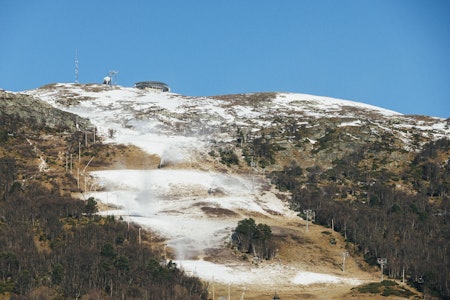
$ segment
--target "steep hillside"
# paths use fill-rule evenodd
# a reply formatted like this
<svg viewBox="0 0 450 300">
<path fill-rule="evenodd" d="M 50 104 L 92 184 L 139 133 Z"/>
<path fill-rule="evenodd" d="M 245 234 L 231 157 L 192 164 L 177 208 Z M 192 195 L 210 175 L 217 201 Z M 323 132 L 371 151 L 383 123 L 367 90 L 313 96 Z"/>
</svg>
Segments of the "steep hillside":
<svg viewBox="0 0 450 300">
<path fill-rule="evenodd" d="M 10 93 L 0 89 L 0 103 L 1 119 L 2 125 L 7 124 L 11 131 L 14 130 L 14 123 L 28 123 L 30 127 L 37 129 L 45 127 L 61 131 L 67 130 L 72 131 L 78 130 L 82 131 L 91 125 L 87 119 L 79 117 L 78 115 L 62 111 L 40 100 L 25 94 Z"/>
<path fill-rule="evenodd" d="M 51 84 L 27 93 L 63 110 L 89 119 L 95 128 L 84 131 L 84 137 L 92 147 L 84 151 L 80 169 L 97 170 L 89 177 L 83 174 L 82 190 L 100 201 L 119 208 L 108 212 L 151 229 L 167 238 L 168 252 L 185 269 L 218 286 L 236 285 L 250 297 L 252 289 L 261 291 L 254 299 L 277 291 L 283 299 L 294 299 L 309 293 L 298 293 L 298 288 L 314 291 L 309 296 L 319 299 L 331 297 L 322 284 L 340 284 L 345 286 L 334 298 L 339 299 L 354 286 L 374 279 L 373 270 L 379 271 L 376 261 L 377 257 L 387 257 L 386 276 L 398 278 L 404 269 L 407 281 L 430 294 L 433 290 L 448 296 L 448 257 L 448 225 L 445 220 L 449 206 L 449 120 L 423 116 L 407 116 L 380 108 L 355 102 L 311 95 L 280 93 L 262 93 L 201 97 L 188 97 L 176 94 L 100 85 Z M 238 221 L 248 216 L 271 225 L 281 244 L 277 262 L 263 262 L 257 266 L 243 260 L 228 248 L 231 231 Z M 348 265 L 349 276 L 342 274 L 341 261 L 343 252 L 349 252 Z M 125 160 L 119 158 L 116 145 L 132 145 L 136 151 L 123 150 Z M 327 227 L 317 227 L 306 220 L 306 210 L 313 221 Z M 301 251 L 308 254 L 301 256 L 292 255 Z M 362 254 L 367 262 L 357 259 Z M 312 289 L 311 283 L 321 287 Z"/>
<path fill-rule="evenodd" d="M 93 139 L 92 130 L 87 131 L 91 125 L 86 119 L 54 108 L 39 100 L 22 94 L 4 93 L 1 100 L 0 123 L 0 299 L 115 299 L 125 297 L 129 299 L 140 299 L 154 297 L 176 299 L 206 299 L 207 291 L 206 286 L 196 278 L 189 277 L 172 263 L 161 260 L 164 239 L 150 232 L 142 233 L 138 227 L 113 218 L 101 218 L 94 215 L 100 205 L 84 194 L 83 183 L 87 173 L 82 171 L 93 155 L 103 159 L 91 165 L 100 168 L 111 165 L 134 166 L 144 158 L 143 168 L 152 162 L 153 157 L 135 148 L 121 145 L 104 145 Z"/>
</svg>

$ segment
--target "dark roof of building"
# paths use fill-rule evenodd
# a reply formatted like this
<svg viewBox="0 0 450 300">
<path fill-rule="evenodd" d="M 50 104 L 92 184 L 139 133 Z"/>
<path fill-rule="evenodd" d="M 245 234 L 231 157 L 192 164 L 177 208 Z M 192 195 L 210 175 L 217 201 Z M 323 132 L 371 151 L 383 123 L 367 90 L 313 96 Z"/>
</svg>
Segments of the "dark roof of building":
<svg viewBox="0 0 450 300">
<path fill-rule="evenodd" d="M 157 81 L 141 81 L 143 82 L 139 82 L 135 83 L 135 87 L 138 88 L 156 88 L 165 90 L 169 90 L 169 86 L 165 83 Z"/>
</svg>

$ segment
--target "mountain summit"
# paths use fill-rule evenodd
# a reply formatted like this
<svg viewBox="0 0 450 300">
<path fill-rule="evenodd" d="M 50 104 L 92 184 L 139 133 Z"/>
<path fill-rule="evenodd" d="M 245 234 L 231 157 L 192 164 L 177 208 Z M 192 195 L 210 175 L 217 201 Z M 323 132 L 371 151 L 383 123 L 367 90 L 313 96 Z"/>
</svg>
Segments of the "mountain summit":
<svg viewBox="0 0 450 300">
<path fill-rule="evenodd" d="M 165 151 L 175 147 L 180 149 L 178 156 L 185 154 L 183 148 L 194 149 L 199 152 L 206 152 L 215 148 L 235 146 L 236 142 L 243 143 L 263 137 L 279 147 L 278 152 L 294 157 L 300 156 L 314 160 L 310 154 L 322 156 L 324 166 L 366 143 L 385 142 L 402 149 L 417 151 L 424 143 L 450 136 L 449 120 L 427 116 L 405 115 L 389 110 L 357 102 L 304 94 L 284 93 L 259 93 L 228 95 L 208 97 L 192 97 L 149 90 L 102 85 L 52 84 L 26 93 L 35 96 L 62 110 L 77 114 L 90 120 L 107 142 L 132 143 L 162 157 Z M 157 141 L 151 137 L 168 135 L 172 138 Z M 324 144 L 332 140 L 333 147 L 328 147 Z M 260 160 L 260 165 L 268 162 Z"/>
</svg>

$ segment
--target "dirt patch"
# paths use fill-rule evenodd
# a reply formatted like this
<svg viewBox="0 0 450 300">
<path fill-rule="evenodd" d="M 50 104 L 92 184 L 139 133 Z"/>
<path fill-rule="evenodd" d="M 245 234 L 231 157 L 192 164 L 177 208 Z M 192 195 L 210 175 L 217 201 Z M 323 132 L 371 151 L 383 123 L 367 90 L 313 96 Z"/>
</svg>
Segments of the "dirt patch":
<svg viewBox="0 0 450 300">
<path fill-rule="evenodd" d="M 235 262 L 237 258 L 236 257 L 236 253 L 232 252 L 230 248 L 220 248 L 222 249 L 214 248 L 204 249 L 205 257 L 204 255 L 203 260 L 216 263 L 233 262 Z"/>
<path fill-rule="evenodd" d="M 202 206 L 201 209 L 204 213 L 210 217 L 231 217 L 238 216 L 238 214 L 231 210 L 217 207 Z"/>
<path fill-rule="evenodd" d="M 265 209 L 265 213 L 266 212 L 271 215 L 276 216 L 282 216 L 282 214 L 276 211 L 269 209 Z"/>
<path fill-rule="evenodd" d="M 91 148 L 89 152 L 87 152 L 86 156 L 95 156 L 90 165 L 90 168 L 94 170 L 123 169 L 155 169 L 159 166 L 160 158 L 156 155 L 148 154 L 141 149 L 133 145 L 101 144 Z M 96 148 L 102 148 L 100 149 L 94 149 Z"/>
</svg>

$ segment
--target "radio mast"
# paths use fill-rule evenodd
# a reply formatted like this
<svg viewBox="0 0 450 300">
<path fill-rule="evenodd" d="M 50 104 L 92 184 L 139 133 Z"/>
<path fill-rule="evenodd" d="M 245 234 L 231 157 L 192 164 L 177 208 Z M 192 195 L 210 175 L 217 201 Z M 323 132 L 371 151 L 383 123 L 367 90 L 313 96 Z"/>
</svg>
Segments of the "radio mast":
<svg viewBox="0 0 450 300">
<path fill-rule="evenodd" d="M 108 73 L 108 75 L 111 79 L 111 85 L 117 85 L 117 75 L 119 72 L 120 71 L 110 70 Z"/>
<path fill-rule="evenodd" d="M 78 78 L 79 69 L 78 68 L 78 52 L 76 48 L 75 63 L 75 83 L 79 84 L 77 83 L 79 83 Z"/>
</svg>

